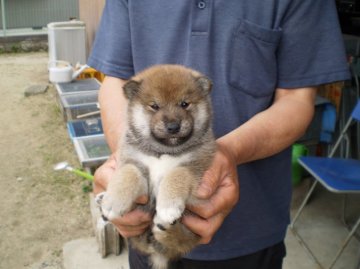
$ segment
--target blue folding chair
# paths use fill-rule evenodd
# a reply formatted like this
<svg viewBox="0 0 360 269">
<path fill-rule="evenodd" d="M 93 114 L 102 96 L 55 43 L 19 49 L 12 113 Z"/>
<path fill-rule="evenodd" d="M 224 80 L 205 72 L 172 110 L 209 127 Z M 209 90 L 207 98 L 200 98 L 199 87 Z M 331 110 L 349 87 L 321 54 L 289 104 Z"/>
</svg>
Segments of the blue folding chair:
<svg viewBox="0 0 360 269">
<path fill-rule="evenodd" d="M 312 157 L 308 156 L 299 158 L 299 164 L 312 175 L 315 179 L 311 187 L 291 223 L 290 227 L 296 236 L 321 268 L 324 268 L 300 235 L 296 230 L 294 225 L 308 201 L 315 188 L 319 182 L 328 190 L 332 192 L 345 194 L 352 193 L 360 193 L 360 161 L 355 159 L 333 158 L 333 157 L 341 142 L 347 134 L 347 132 L 354 120 L 360 122 L 360 100 L 358 100 L 357 104 L 352 112 L 350 117 L 340 134 L 331 151 L 327 157 Z M 327 268 L 331 269 L 333 267 L 350 240 L 354 235 L 360 225 L 360 215 L 355 224 L 354 224 L 345 240 L 335 256 L 333 260 Z"/>
</svg>

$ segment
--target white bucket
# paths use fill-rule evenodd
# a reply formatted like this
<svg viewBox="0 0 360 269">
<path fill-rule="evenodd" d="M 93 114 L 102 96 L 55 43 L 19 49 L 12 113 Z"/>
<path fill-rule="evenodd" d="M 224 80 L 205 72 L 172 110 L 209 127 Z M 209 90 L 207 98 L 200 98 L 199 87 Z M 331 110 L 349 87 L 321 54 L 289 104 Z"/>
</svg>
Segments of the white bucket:
<svg viewBox="0 0 360 269">
<path fill-rule="evenodd" d="M 56 60 L 57 61 L 51 61 L 48 63 L 49 77 L 50 82 L 55 83 L 62 83 L 71 82 L 72 80 L 73 73 L 73 69 L 69 62 Z"/>
</svg>

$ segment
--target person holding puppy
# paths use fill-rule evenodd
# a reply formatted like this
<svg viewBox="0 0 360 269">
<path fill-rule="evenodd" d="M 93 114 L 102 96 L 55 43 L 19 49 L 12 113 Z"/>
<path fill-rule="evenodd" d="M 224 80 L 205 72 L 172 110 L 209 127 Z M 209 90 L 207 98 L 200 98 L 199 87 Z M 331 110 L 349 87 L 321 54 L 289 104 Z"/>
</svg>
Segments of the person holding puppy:
<svg viewBox="0 0 360 269">
<path fill-rule="evenodd" d="M 256 0 L 199 0 L 163 1 L 107 0 L 100 26 L 88 64 L 106 75 L 99 94 L 103 125 L 108 144 L 114 153 L 118 149 L 119 139 L 123 133 L 127 104 L 122 93 L 122 88 L 127 79 L 150 66 L 158 64 L 180 64 L 194 69 L 206 75 L 213 81 L 212 100 L 217 150 L 211 166 L 205 173 L 197 192 L 198 198 L 208 201 L 198 206 L 188 206 L 194 214 L 184 216 L 181 220 L 189 229 L 201 237 L 201 244 L 179 261 L 173 263 L 170 268 L 219 268 L 274 269 L 281 268 L 285 252 L 284 239 L 289 221 L 289 210 L 291 198 L 291 145 L 303 135 L 314 114 L 314 102 L 317 85 L 348 79 L 349 75 L 334 1 L 324 0 L 313 1 L 309 0 L 260 1 Z M 151 216 L 139 210 L 135 210 L 113 221 L 122 237 L 130 237 L 142 234 L 151 224 Z M 117 158 L 113 155 L 95 173 L 95 193 L 105 190 L 116 166 Z M 134 269 L 150 268 L 146 256 L 130 248 L 129 265 Z M 137 199 L 138 204 L 146 204 L 148 197 L 142 196 Z"/>
</svg>

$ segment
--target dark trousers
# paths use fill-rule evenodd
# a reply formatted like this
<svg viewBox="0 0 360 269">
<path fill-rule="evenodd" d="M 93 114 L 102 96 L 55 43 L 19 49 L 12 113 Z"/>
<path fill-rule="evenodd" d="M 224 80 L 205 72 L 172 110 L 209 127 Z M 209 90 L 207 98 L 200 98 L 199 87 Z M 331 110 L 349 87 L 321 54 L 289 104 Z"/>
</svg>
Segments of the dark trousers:
<svg viewBox="0 0 360 269">
<path fill-rule="evenodd" d="M 252 254 L 247 255 L 227 260 L 215 261 L 203 261 L 184 259 L 174 262 L 169 266 L 169 269 L 281 269 L 282 267 L 283 259 L 286 254 L 286 250 L 284 242 L 280 242 L 280 243 Z M 150 269 L 147 257 L 134 250 L 130 248 L 129 251 L 129 260 L 131 269 Z"/>
</svg>

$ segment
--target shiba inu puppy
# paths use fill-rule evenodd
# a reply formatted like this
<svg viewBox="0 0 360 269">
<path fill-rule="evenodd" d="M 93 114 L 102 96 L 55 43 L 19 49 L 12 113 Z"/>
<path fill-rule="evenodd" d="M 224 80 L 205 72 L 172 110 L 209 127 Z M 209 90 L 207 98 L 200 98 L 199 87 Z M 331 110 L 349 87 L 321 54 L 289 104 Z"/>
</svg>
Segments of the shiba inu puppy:
<svg viewBox="0 0 360 269">
<path fill-rule="evenodd" d="M 215 150 L 215 144 L 212 129 L 212 112 L 209 94 L 212 84 L 208 78 L 196 71 L 177 65 L 159 65 L 150 68 L 131 78 L 123 87 L 124 93 L 128 101 L 127 129 L 121 143 L 119 153 L 119 164 L 104 196 L 102 202 L 102 209 L 104 216 L 111 220 L 128 212 L 134 208 L 136 198 L 144 194 L 149 196 L 149 202 L 143 209 L 153 214 L 153 226 L 141 236 L 130 238 L 132 246 L 149 255 L 154 268 L 159 269 L 167 268 L 168 260 L 175 259 L 191 250 L 199 242 L 199 237 L 187 229 L 179 220 L 184 213 L 186 204 L 198 203 L 194 196 L 196 190 L 205 170 L 210 166 Z"/>
</svg>

